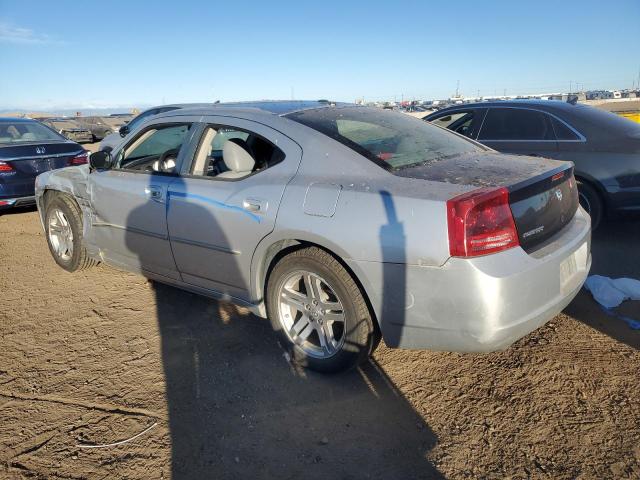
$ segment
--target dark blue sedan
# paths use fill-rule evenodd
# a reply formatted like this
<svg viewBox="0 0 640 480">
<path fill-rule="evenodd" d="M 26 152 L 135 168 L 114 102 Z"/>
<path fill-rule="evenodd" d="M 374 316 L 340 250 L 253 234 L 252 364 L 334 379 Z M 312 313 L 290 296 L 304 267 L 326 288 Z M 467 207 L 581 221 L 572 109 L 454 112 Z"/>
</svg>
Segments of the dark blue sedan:
<svg viewBox="0 0 640 480">
<path fill-rule="evenodd" d="M 425 120 L 464 135 L 503 153 L 543 157 L 574 162 L 580 203 L 591 216 L 592 228 L 596 228 L 604 215 L 625 212 L 640 212 L 640 125 L 622 117 L 590 106 L 557 101 L 539 100 L 513 100 L 463 104 L 444 109 L 427 116 Z"/>
<path fill-rule="evenodd" d="M 69 166 L 79 165 L 87 163 L 87 152 L 78 144 L 67 139 L 48 127 L 34 120 L 19 118 L 0 118 L 0 211 L 9 208 L 34 204 L 34 185 L 36 176 L 43 172 Z"/>
</svg>

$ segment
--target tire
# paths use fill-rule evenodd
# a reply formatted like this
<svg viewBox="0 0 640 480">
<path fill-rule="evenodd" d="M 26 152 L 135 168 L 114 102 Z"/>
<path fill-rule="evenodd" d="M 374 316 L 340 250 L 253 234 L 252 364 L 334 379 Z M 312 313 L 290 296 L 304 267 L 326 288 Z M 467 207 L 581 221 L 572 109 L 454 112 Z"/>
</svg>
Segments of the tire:
<svg viewBox="0 0 640 480">
<path fill-rule="evenodd" d="M 329 253 L 317 247 L 310 247 L 297 250 L 280 259 L 269 275 L 267 286 L 267 312 L 272 325 L 286 347 L 291 358 L 297 364 L 326 374 L 346 370 L 366 361 L 379 342 L 379 335 L 366 302 L 360 289 L 348 271 Z"/>
<path fill-rule="evenodd" d="M 50 252 L 57 264 L 67 271 L 72 272 L 88 268 L 98 263 L 88 255 L 83 245 L 82 238 L 83 229 L 81 212 L 75 201 L 65 194 L 58 194 L 48 202 L 45 212 L 45 233 Z"/>
<path fill-rule="evenodd" d="M 597 191 L 589 184 L 581 181 L 577 181 L 580 205 L 587 211 L 591 217 L 591 222 L 592 230 L 596 230 L 602 220 L 603 212 L 603 203 Z"/>
</svg>

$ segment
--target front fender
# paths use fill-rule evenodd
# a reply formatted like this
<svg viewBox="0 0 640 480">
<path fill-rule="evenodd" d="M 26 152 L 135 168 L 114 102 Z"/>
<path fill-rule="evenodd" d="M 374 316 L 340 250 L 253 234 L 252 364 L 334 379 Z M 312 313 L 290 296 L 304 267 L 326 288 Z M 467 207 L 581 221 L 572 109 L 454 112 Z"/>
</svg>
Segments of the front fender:
<svg viewBox="0 0 640 480">
<path fill-rule="evenodd" d="M 64 168 L 45 172 L 37 176 L 35 182 L 35 192 L 36 202 L 41 222 L 44 229 L 44 195 L 46 191 L 55 191 L 65 193 L 73 197 L 84 212 L 85 208 L 89 206 L 90 197 L 88 187 L 89 165 L 83 165 Z"/>
</svg>

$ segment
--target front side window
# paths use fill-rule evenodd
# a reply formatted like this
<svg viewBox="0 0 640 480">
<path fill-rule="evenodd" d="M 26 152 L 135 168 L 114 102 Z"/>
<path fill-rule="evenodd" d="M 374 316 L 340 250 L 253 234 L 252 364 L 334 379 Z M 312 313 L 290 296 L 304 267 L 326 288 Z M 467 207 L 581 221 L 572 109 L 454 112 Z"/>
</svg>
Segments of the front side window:
<svg viewBox="0 0 640 480">
<path fill-rule="evenodd" d="M 466 111 L 464 112 L 457 112 L 453 113 L 434 119 L 431 123 L 444 128 L 448 128 L 456 122 L 471 113 Z"/>
<path fill-rule="evenodd" d="M 435 162 L 443 159 L 474 152 L 482 151 L 482 147 L 476 145 L 447 131 L 437 128 L 429 123 L 402 113 L 367 107 L 353 107 L 331 107 L 307 110 L 291 113 L 287 117 L 316 130 L 336 140 L 390 171 Z"/>
<path fill-rule="evenodd" d="M 221 179 L 240 179 L 275 165 L 284 159 L 284 152 L 270 142 L 257 134 L 232 127 L 211 125 L 206 128 L 195 156 L 191 169 L 190 174 L 196 176 L 213 177 Z"/>
<path fill-rule="evenodd" d="M 186 139 L 191 126 L 184 124 L 179 125 L 158 126 L 145 131 L 132 142 L 120 151 L 117 162 L 117 168 L 131 170 L 154 172 L 174 173 L 179 151 Z"/>
<path fill-rule="evenodd" d="M 479 140 L 526 140 L 530 141 L 549 140 L 554 140 L 555 136 L 547 116 L 545 113 L 538 111 L 513 108 L 490 108 L 485 117 L 478 139 Z"/>
<path fill-rule="evenodd" d="M 65 139 L 50 129 L 36 122 L 22 122 L 2 121 L 0 124 L 0 144 L 48 141 L 64 141 Z"/>
</svg>

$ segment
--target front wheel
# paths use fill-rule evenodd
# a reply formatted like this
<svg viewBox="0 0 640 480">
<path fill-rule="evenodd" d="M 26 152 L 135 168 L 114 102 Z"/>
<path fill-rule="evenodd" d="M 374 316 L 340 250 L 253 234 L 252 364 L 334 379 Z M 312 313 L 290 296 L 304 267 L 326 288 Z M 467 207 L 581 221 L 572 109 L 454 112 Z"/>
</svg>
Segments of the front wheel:
<svg viewBox="0 0 640 480">
<path fill-rule="evenodd" d="M 66 270 L 72 272 L 93 266 L 96 262 L 90 258 L 82 244 L 82 222 L 80 209 L 70 197 L 58 194 L 48 204 L 45 213 L 45 231 L 49 249 L 56 263 Z"/>
<path fill-rule="evenodd" d="M 322 372 L 338 372 L 354 366 L 367 360 L 377 343 L 377 332 L 367 305 L 360 289 L 348 271 L 331 255 L 318 247 L 310 247 L 295 251 L 281 259 L 272 270 L 267 287 L 267 301 L 268 315 L 275 330 L 279 333 L 293 360 L 300 365 Z"/>
</svg>

